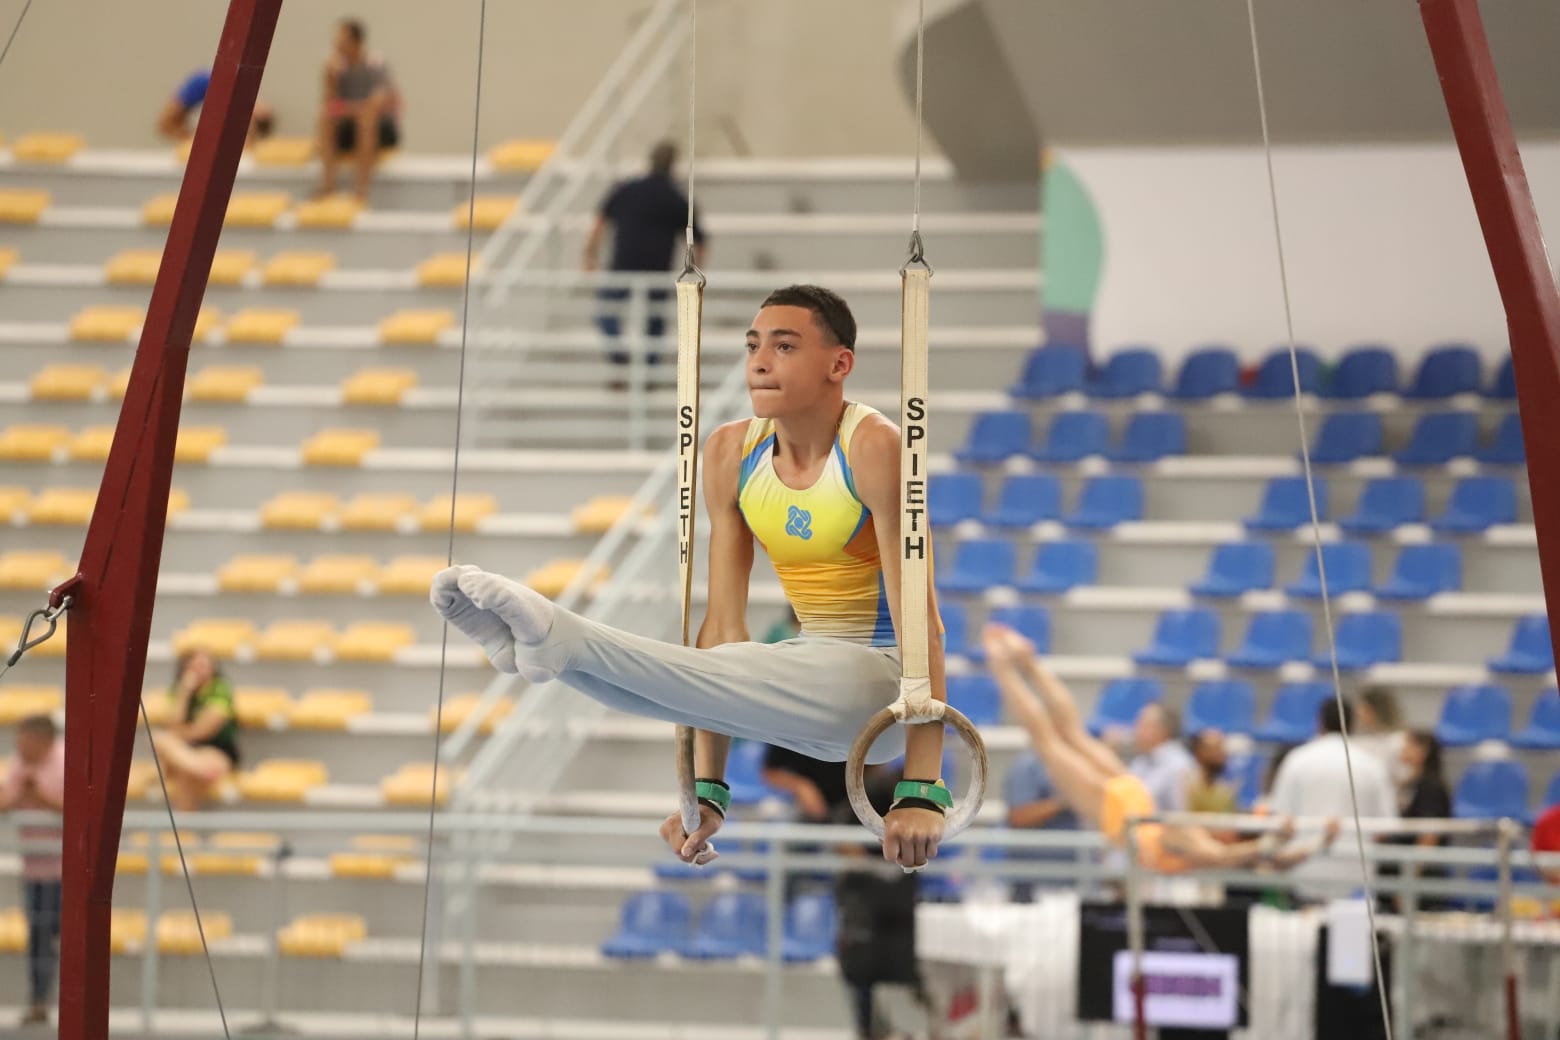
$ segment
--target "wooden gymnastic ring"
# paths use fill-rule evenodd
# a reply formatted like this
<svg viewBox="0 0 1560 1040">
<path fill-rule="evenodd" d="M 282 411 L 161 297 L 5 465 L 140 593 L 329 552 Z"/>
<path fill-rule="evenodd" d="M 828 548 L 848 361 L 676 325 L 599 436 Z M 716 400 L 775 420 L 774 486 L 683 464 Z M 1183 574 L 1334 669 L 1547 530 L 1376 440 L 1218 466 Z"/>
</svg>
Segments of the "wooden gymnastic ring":
<svg viewBox="0 0 1560 1040">
<path fill-rule="evenodd" d="M 942 708 L 942 722 L 953 728 L 963 740 L 970 751 L 971 765 L 969 789 L 949 814 L 945 823 L 944 838 L 950 838 L 960 833 L 973 823 L 983 803 L 987 783 L 988 763 L 985 745 L 977 728 L 958 710 L 944 704 Z M 847 760 L 846 783 L 850 803 L 861 823 L 881 840 L 885 833 L 884 820 L 872 806 L 865 789 L 865 767 L 867 755 L 877 739 L 899 721 L 892 708 L 884 708 L 875 714 L 863 728 L 852 746 Z"/>
</svg>

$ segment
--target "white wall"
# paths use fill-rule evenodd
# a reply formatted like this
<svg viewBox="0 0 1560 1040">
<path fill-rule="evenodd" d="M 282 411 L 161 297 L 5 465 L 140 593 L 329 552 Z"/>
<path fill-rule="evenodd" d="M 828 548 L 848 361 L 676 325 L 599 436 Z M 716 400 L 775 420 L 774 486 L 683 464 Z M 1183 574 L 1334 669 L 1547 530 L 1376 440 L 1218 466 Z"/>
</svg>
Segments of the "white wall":
<svg viewBox="0 0 1560 1040">
<path fill-rule="evenodd" d="M 913 122 L 894 75 L 893 15 L 906 0 L 837 3 L 833 0 L 700 0 L 701 154 L 732 154 L 732 137 L 724 128 L 734 122 L 753 153 L 764 156 L 883 155 L 909 152 Z M 141 147 L 152 143 L 155 112 L 187 72 L 210 61 L 226 9 L 222 0 L 40 0 L 34 4 L 0 73 L 0 131 L 10 136 L 32 129 L 74 129 L 99 146 Z M 458 153 L 470 148 L 478 0 L 291 0 L 283 6 L 262 95 L 278 109 L 283 134 L 311 133 L 319 89 L 319 71 L 337 18 L 354 14 L 369 23 L 370 45 L 391 60 L 408 98 L 405 145 L 407 151 Z M 483 111 L 483 143 L 519 136 L 552 137 L 560 133 L 642 17 L 652 0 L 570 0 L 562 4 L 488 0 Z M 23 0 L 0 0 L 0 32 L 8 31 L 22 9 Z"/>
<path fill-rule="evenodd" d="M 1453 144 L 1284 148 L 1275 150 L 1276 181 L 1297 340 L 1331 351 L 1365 340 L 1382 340 L 1413 355 L 1434 342 L 1465 338 L 1492 353 L 1506 350 L 1504 317 L 1464 175 Z M 1104 226 L 1104 270 L 1093 327 L 1094 342 L 1106 348 L 1135 340 L 1161 345 L 1171 358 L 1202 342 L 1226 341 L 1253 358 L 1285 340 L 1285 326 L 1266 170 L 1261 148 L 1242 149 L 1070 150 L 1063 153 L 1093 196 Z M 1531 143 L 1523 151 L 1528 178 L 1551 242 L 1560 234 L 1560 143 Z"/>
</svg>

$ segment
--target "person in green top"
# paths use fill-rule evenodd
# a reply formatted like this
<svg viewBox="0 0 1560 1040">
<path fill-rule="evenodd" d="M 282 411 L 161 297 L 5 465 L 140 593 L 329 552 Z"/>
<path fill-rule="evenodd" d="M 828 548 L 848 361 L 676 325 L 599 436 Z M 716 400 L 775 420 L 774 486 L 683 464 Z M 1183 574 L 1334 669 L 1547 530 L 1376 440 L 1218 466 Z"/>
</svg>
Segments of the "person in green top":
<svg viewBox="0 0 1560 1040">
<path fill-rule="evenodd" d="M 229 776 L 239 763 L 238 728 L 232 687 L 212 654 L 201 649 L 182 654 L 176 666 L 175 681 L 167 693 L 172 709 L 168 725 L 154 729 L 152 739 L 167 781 L 169 800 L 176 810 L 194 810 L 211 797 L 221 782 Z"/>
</svg>

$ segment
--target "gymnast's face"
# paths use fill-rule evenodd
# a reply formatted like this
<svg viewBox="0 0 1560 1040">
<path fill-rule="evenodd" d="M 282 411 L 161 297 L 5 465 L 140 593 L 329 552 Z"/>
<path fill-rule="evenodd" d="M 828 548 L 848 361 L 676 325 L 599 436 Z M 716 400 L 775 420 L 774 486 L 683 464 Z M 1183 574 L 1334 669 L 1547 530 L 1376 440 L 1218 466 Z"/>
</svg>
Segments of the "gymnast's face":
<svg viewBox="0 0 1560 1040">
<path fill-rule="evenodd" d="M 855 359 L 853 353 L 835 340 L 807 307 L 772 306 L 761 309 L 747 335 L 747 377 L 754 414 L 760 418 L 784 418 L 836 400 Z"/>
</svg>

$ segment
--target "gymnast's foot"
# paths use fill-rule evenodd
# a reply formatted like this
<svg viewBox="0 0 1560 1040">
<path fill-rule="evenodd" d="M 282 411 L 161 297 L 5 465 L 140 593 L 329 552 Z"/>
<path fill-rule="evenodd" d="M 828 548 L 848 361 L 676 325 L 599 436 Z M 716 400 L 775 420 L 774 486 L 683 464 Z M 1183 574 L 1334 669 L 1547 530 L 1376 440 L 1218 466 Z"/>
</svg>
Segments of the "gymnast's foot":
<svg viewBox="0 0 1560 1040">
<path fill-rule="evenodd" d="M 492 611 L 477 606 L 458 583 L 465 574 L 481 574 L 481 570 L 473 565 L 459 565 L 440 571 L 433 579 L 430 591 L 430 600 L 435 609 L 451 624 L 482 648 L 496 669 L 509 674 L 517 674 L 519 670 L 515 658 L 515 637 L 505 620 Z"/>
<path fill-rule="evenodd" d="M 555 678 L 555 672 L 525 659 L 525 650 L 543 642 L 551 631 L 555 615 L 554 604 L 534 589 L 501 576 L 473 569 L 458 576 L 458 588 L 478 610 L 489 612 L 507 626 L 510 633 L 517 670 L 535 683 Z"/>
</svg>

